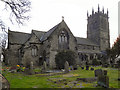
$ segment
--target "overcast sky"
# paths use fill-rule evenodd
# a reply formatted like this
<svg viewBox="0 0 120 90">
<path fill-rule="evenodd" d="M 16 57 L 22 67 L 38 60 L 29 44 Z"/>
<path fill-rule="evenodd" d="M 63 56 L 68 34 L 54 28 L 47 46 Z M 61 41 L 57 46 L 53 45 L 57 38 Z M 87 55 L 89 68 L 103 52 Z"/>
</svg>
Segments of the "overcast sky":
<svg viewBox="0 0 120 90">
<path fill-rule="evenodd" d="M 62 16 L 64 16 L 64 19 L 70 29 L 74 35 L 74 36 L 81 37 L 85 37 L 88 35 L 86 34 L 87 28 L 87 9 L 89 13 L 89 16 L 92 12 L 92 8 L 94 8 L 95 13 L 96 12 L 98 8 L 98 3 L 101 11 L 104 6 L 104 12 L 106 13 L 108 7 L 109 15 L 109 20 L 110 36 L 111 46 L 116 39 L 118 35 L 118 1 L 120 0 L 31 0 L 32 7 L 31 9 L 30 16 L 31 14 L 31 19 L 25 24 L 28 24 L 21 27 L 14 25 L 11 24 L 7 19 L 9 15 L 7 15 L 8 11 L 6 12 L 5 10 L 1 9 L 2 14 L 1 12 L 0 18 L 9 26 L 11 30 L 16 31 L 18 31 L 30 33 L 32 29 L 38 30 L 41 31 L 47 31 L 62 21 Z"/>
</svg>

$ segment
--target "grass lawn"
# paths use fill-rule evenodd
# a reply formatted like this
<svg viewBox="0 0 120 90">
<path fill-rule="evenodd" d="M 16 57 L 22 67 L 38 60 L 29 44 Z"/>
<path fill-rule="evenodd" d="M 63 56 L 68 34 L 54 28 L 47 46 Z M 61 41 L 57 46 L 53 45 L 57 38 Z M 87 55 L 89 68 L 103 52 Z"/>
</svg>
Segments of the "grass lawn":
<svg viewBox="0 0 120 90">
<path fill-rule="evenodd" d="M 99 88 L 101 87 L 96 87 L 94 86 L 98 83 L 96 81 L 92 83 L 88 83 L 79 81 L 75 86 L 72 86 L 73 84 L 71 83 L 75 83 L 76 79 L 79 78 L 85 78 L 94 77 L 94 71 L 88 70 L 83 70 L 80 68 L 77 69 L 79 70 L 70 71 L 69 73 L 60 75 L 48 76 L 43 76 L 43 74 L 28 75 L 24 75 L 20 73 L 11 73 L 7 71 L 2 72 L 3 74 L 8 80 L 10 84 L 10 88 L 69 88 L 71 85 L 73 89 L 74 88 Z M 99 66 L 100 67 L 94 67 L 94 69 L 101 69 L 106 70 L 108 71 L 109 81 L 109 87 L 112 88 L 118 88 L 118 70 L 114 68 L 103 68 Z M 57 78 L 59 81 L 59 83 L 57 83 Z M 61 82 L 60 80 L 61 78 Z"/>
</svg>

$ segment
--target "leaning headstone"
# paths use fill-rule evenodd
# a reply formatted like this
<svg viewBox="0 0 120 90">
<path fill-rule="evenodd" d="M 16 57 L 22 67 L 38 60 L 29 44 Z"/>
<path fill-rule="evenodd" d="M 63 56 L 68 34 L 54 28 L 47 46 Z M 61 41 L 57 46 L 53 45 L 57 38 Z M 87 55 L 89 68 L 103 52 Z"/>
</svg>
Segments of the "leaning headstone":
<svg viewBox="0 0 120 90">
<path fill-rule="evenodd" d="M 89 66 L 87 64 L 86 69 L 87 70 L 89 70 Z"/>
<path fill-rule="evenodd" d="M 102 76 L 98 76 L 98 80 L 97 83 L 100 87 L 101 86 L 105 88 L 109 88 L 109 77 L 104 75 L 100 75 Z"/>
<path fill-rule="evenodd" d="M 44 60 L 41 72 L 44 73 L 47 71 L 47 66 L 45 61 Z"/>
<path fill-rule="evenodd" d="M 69 65 L 68 61 L 66 61 L 64 66 L 65 68 L 65 73 L 68 73 L 69 71 Z"/>
<path fill-rule="evenodd" d="M 30 69 L 33 70 L 33 62 L 31 62 L 30 65 Z"/>
<path fill-rule="evenodd" d="M 33 62 L 30 62 L 30 66 L 29 64 L 30 67 L 25 69 L 25 71 L 24 69 L 25 74 L 31 75 L 36 73 L 34 71 L 33 68 Z"/>
<path fill-rule="evenodd" d="M 103 75 L 102 69 L 98 69 L 94 71 L 95 75 L 95 77 L 97 77 Z"/>
</svg>

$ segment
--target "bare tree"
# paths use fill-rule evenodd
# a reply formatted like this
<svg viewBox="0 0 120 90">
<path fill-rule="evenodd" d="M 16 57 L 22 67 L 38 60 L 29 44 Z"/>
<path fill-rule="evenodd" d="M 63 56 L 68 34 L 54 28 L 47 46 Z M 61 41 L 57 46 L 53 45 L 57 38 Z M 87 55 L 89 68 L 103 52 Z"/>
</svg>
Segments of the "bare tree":
<svg viewBox="0 0 120 90">
<path fill-rule="evenodd" d="M 28 13 L 30 11 L 31 7 L 31 2 L 28 0 L 0 0 L 2 2 L 5 4 L 5 9 L 10 11 L 10 14 L 9 18 L 12 24 L 14 24 L 16 21 L 18 25 L 23 25 L 24 23 L 24 21 L 29 20 L 30 17 Z M 0 35 L 0 48 L 5 49 L 6 44 L 8 35 L 7 30 L 9 29 L 7 29 L 5 24 L 0 18 L 0 31 L 2 31 L 2 35 Z"/>
<path fill-rule="evenodd" d="M 29 12 L 31 7 L 31 2 L 28 0 L 0 0 L 5 3 L 5 9 L 10 9 L 11 11 L 10 17 L 9 18 L 12 23 L 13 23 L 14 18 L 18 24 L 23 24 L 24 21 L 29 19 L 30 18 L 28 14 L 27 16 L 27 12 Z"/>
</svg>

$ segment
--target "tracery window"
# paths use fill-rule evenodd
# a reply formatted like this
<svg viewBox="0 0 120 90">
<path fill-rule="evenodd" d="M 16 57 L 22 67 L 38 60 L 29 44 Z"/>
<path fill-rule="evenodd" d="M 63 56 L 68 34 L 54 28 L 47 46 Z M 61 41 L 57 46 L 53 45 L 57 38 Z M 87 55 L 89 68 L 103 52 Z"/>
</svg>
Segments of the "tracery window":
<svg viewBox="0 0 120 90">
<path fill-rule="evenodd" d="M 69 42 L 68 38 L 69 40 L 68 33 L 64 30 L 62 30 L 59 35 L 58 38 L 59 45 L 59 49 L 69 49 Z"/>
<path fill-rule="evenodd" d="M 37 46 L 33 46 L 31 52 L 32 56 L 37 56 Z"/>
</svg>

